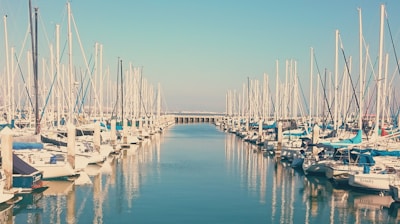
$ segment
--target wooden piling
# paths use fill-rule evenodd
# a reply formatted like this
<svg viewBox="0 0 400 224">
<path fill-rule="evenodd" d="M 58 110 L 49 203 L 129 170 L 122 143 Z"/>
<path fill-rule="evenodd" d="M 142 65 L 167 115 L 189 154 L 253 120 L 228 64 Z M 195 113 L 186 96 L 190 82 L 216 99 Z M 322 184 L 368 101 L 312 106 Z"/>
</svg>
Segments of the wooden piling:
<svg viewBox="0 0 400 224">
<path fill-rule="evenodd" d="M 94 147 L 96 151 L 100 152 L 101 137 L 100 136 L 100 122 L 98 121 L 96 121 L 94 125 L 94 134 L 93 138 L 94 143 Z"/>
<path fill-rule="evenodd" d="M 6 127 L 1 131 L 1 152 L 2 164 L 2 168 L 4 171 L 6 178 L 6 183 L 4 188 L 5 190 L 9 190 L 12 188 L 13 184 L 12 180 L 13 168 L 13 158 L 12 154 L 13 136 L 13 132 L 10 128 Z M 0 189 L 1 191 L 4 189 Z"/>
<path fill-rule="evenodd" d="M 117 120 L 113 119 L 111 121 L 111 128 L 110 133 L 111 131 L 110 135 L 111 143 L 112 146 L 115 146 L 116 142 L 116 121 Z"/>
<path fill-rule="evenodd" d="M 316 123 L 313 128 L 312 137 L 312 144 L 314 145 L 318 143 L 319 137 L 320 128 Z M 318 154 L 318 150 L 316 146 L 312 146 L 312 151 L 313 155 L 317 155 Z"/>
<path fill-rule="evenodd" d="M 69 162 L 73 169 L 75 169 L 75 146 L 76 130 L 75 125 L 69 122 L 67 125 L 67 147 L 67 158 L 68 164 Z"/>
<path fill-rule="evenodd" d="M 128 128 L 128 121 L 129 120 L 125 119 L 123 121 L 123 129 L 122 142 L 123 144 L 127 144 Z"/>
</svg>

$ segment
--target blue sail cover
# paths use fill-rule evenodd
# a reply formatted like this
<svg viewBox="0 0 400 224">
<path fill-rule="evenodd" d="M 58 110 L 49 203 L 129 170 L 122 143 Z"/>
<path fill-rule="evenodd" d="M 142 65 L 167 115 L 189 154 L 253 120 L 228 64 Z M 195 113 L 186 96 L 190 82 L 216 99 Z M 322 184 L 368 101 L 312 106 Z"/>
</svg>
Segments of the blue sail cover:
<svg viewBox="0 0 400 224">
<path fill-rule="evenodd" d="M 277 126 L 275 121 L 273 124 L 269 125 L 265 124 L 267 125 L 263 125 L 263 130 L 271 129 L 275 129 Z"/>
<path fill-rule="evenodd" d="M 262 128 L 263 130 L 274 129 L 277 127 L 276 122 L 273 122 L 275 123 L 269 125 L 267 124 L 263 124 Z M 249 126 L 253 128 L 257 128 L 259 127 L 259 123 L 257 122 L 253 122 L 249 123 Z"/>
<path fill-rule="evenodd" d="M 43 149 L 43 145 L 42 143 L 30 142 L 13 142 L 13 148 L 14 150 L 31 149 Z"/>
<path fill-rule="evenodd" d="M 393 156 L 400 157 L 400 151 L 398 150 L 385 151 L 383 150 L 377 150 L 371 149 L 371 156 Z"/>
<path fill-rule="evenodd" d="M 285 136 L 297 136 L 295 137 L 307 136 L 307 132 L 306 131 L 300 132 L 302 133 L 296 132 L 290 132 L 291 131 L 282 134 Z"/>
<path fill-rule="evenodd" d="M 16 174 L 29 175 L 38 171 L 38 170 L 28 164 L 20 158 L 17 155 L 13 154 L 13 174 Z"/>
<path fill-rule="evenodd" d="M 349 145 L 358 144 L 362 142 L 362 130 L 358 130 L 357 135 L 352 138 L 341 140 L 337 142 L 327 142 L 319 143 L 322 145 L 334 148 L 343 148 L 349 146 Z"/>
</svg>

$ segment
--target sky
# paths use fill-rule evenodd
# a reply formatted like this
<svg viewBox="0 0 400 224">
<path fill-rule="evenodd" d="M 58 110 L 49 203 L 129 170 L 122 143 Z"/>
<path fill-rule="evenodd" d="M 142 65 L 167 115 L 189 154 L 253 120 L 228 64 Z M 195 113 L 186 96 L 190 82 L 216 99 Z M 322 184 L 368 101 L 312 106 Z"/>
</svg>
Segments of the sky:
<svg viewBox="0 0 400 224">
<path fill-rule="evenodd" d="M 156 86 L 160 82 L 165 110 L 172 111 L 196 111 L 225 112 L 227 90 L 240 90 L 248 78 L 262 81 L 264 73 L 271 77 L 269 82 L 274 82 L 276 69 L 275 64 L 279 62 L 279 70 L 284 71 L 285 61 L 294 59 L 297 63 L 299 79 L 305 90 L 309 84 L 310 62 L 310 48 L 313 48 L 319 68 L 333 71 L 335 51 L 335 30 L 339 30 L 345 53 L 358 59 L 358 33 L 359 27 L 358 8 L 362 9 L 364 37 L 370 46 L 370 55 L 377 55 L 379 35 L 380 4 L 385 4 L 393 38 L 398 47 L 400 20 L 400 0 L 389 0 L 384 2 L 368 0 L 326 0 L 322 1 L 302 0 L 287 0 L 283 1 L 257 0 L 246 1 L 214 0 L 189 1 L 185 0 L 155 0 L 151 1 L 125 0 L 91 0 L 77 1 L 71 0 L 71 10 L 83 47 L 89 59 L 96 42 L 103 45 L 103 65 L 116 73 L 118 57 L 126 64 L 130 63 L 143 68 L 143 77 Z M 6 14 L 9 46 L 14 46 L 19 53 L 23 47 L 29 49 L 30 39 L 26 42 L 26 35 L 28 20 L 28 0 L 0 0 L 0 12 L 3 19 Z M 54 1 L 32 0 L 32 6 L 39 8 L 40 22 L 39 28 L 41 44 L 54 42 L 55 24 L 61 24 L 62 35 L 66 35 L 66 1 Z M 4 22 L 0 34 L 0 66 L 4 67 L 5 61 L 4 32 Z M 385 49 L 393 52 L 393 48 L 386 32 Z M 74 52 L 79 52 L 78 44 L 75 44 Z M 45 50 L 38 55 L 45 57 Z M 73 61 L 76 66 L 80 61 Z M 282 71 L 280 78 L 285 76 Z M 78 60 L 78 56 L 73 59 Z"/>
</svg>

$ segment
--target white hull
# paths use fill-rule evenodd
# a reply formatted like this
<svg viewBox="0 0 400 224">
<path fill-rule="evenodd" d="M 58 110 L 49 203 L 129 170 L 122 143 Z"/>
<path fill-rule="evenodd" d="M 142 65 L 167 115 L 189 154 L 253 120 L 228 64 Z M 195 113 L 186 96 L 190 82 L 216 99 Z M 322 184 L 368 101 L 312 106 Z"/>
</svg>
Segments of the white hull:
<svg viewBox="0 0 400 224">
<path fill-rule="evenodd" d="M 395 184 L 398 179 L 397 174 L 389 174 L 371 173 L 367 174 L 361 173 L 357 173 L 359 174 L 350 174 L 349 177 L 349 182 L 348 182 L 350 186 L 367 190 L 380 191 L 389 191 L 389 185 L 391 184 Z"/>
<path fill-rule="evenodd" d="M 319 160 L 314 158 L 306 157 L 302 165 L 304 173 L 306 174 L 325 175 L 326 175 L 326 172 L 327 168 L 335 161 L 329 160 Z"/>
<path fill-rule="evenodd" d="M 43 179 L 48 179 L 59 178 L 68 177 L 76 175 L 76 173 L 70 164 L 66 163 L 61 163 L 63 164 L 29 164 L 31 165 L 35 168 L 40 171 L 43 171 Z"/>
<path fill-rule="evenodd" d="M 36 169 L 43 172 L 43 179 L 60 178 L 72 176 L 76 175 L 75 171 L 69 163 L 68 163 L 64 157 L 62 161 L 56 159 L 52 153 L 47 152 L 44 150 L 39 151 L 33 150 L 18 150 L 13 152 L 27 163 Z"/>
<path fill-rule="evenodd" d="M 347 165 L 341 164 L 343 165 L 335 164 L 335 165 L 327 166 L 326 169 L 326 178 L 331 179 L 337 176 L 347 175 L 348 174 L 355 172 L 362 172 L 364 167 L 352 165 Z"/>
</svg>

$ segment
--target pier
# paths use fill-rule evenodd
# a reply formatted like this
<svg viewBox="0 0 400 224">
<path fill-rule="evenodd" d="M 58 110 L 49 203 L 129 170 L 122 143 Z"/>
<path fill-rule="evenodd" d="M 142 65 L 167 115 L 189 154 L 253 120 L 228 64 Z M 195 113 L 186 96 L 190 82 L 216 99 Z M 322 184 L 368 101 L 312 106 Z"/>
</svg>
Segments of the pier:
<svg viewBox="0 0 400 224">
<path fill-rule="evenodd" d="M 175 122 L 175 123 L 179 124 L 184 123 L 215 123 L 223 120 L 224 115 L 220 114 L 215 114 L 207 113 L 201 114 L 203 113 L 175 113 L 177 114 L 173 114 Z"/>
</svg>

